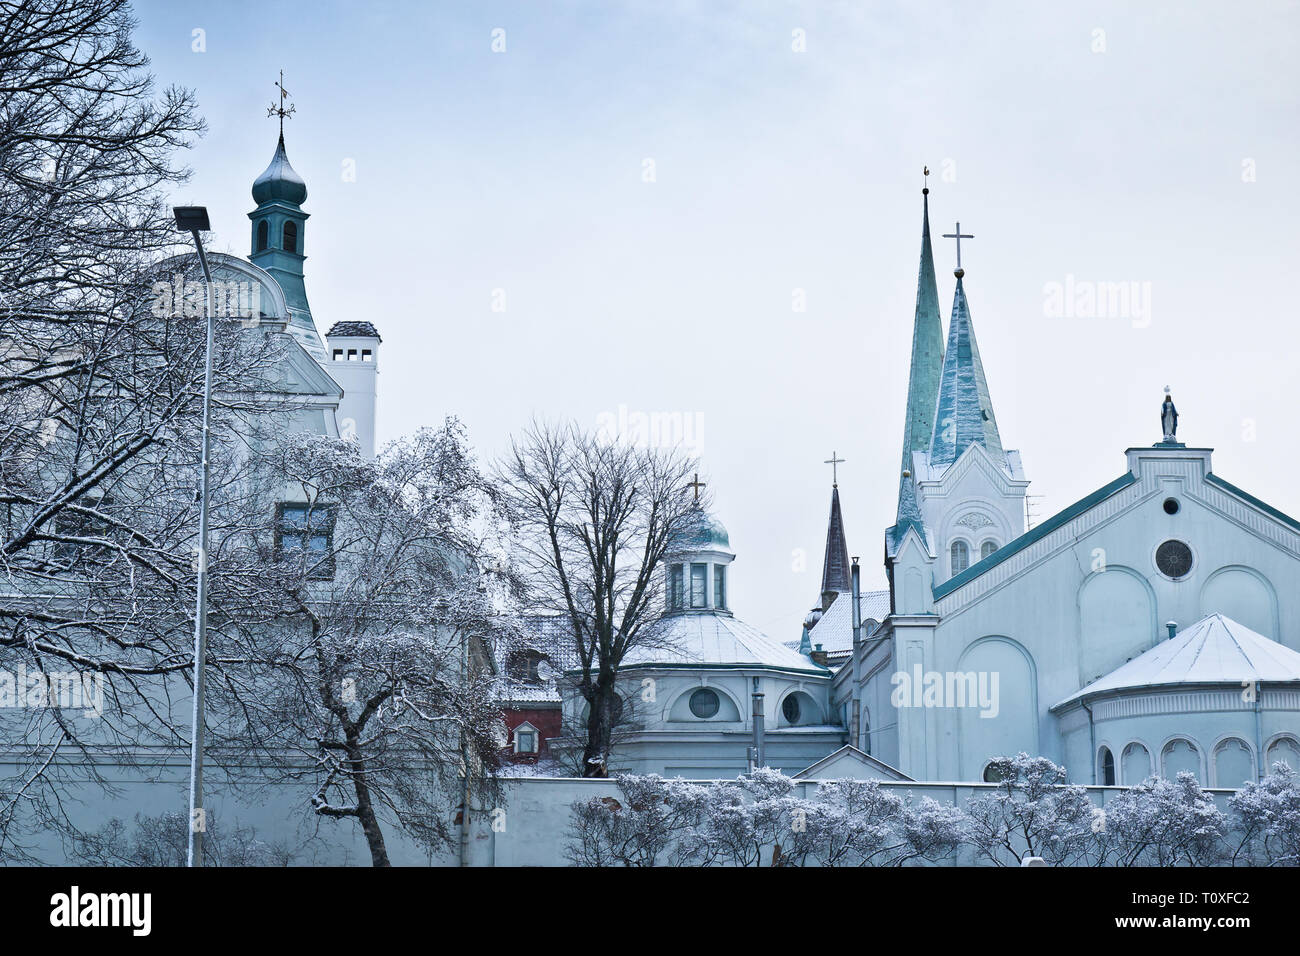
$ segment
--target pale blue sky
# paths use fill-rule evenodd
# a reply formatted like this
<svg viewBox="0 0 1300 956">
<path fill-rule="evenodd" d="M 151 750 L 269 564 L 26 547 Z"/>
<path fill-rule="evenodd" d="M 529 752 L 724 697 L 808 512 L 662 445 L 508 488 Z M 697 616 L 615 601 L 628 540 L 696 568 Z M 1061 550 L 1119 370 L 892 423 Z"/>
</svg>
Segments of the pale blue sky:
<svg viewBox="0 0 1300 956">
<path fill-rule="evenodd" d="M 175 198 L 210 206 L 216 249 L 247 254 L 249 187 L 274 152 L 275 124 L 264 117 L 281 67 L 298 111 L 285 130 L 290 159 L 308 183 L 307 285 L 318 327 L 367 318 L 382 331 L 379 440 L 458 414 L 487 458 L 535 413 L 590 423 L 619 408 L 699 415 L 705 469 L 737 553 L 731 603 L 745 620 L 790 640 L 817 593 L 831 480 L 823 460 L 837 449 L 851 554 L 862 555 L 868 587 L 883 587 L 882 533 L 893 517 L 919 242 L 921 165 L 931 166 L 931 207 L 945 325 L 953 288 L 951 242 L 936 237 L 961 219 L 966 288 L 1004 444 L 1021 451 L 1044 517 L 1122 473 L 1124 447 L 1157 441 L 1162 386 L 1173 386 L 1186 442 L 1215 447 L 1215 472 L 1288 512 L 1300 515 L 1300 431 L 1292 389 L 1298 352 L 1292 277 L 1300 243 L 1300 78 L 1297 4 L 633 2 L 209 3 L 139 2 L 140 40 L 161 80 L 194 87 L 211 131 L 190 157 L 195 177 Z M 1044 286 L 1074 279 L 1150 283 L 1150 320 L 1048 317 Z M 492 29 L 505 29 L 506 53 L 492 53 Z M 206 30 L 206 53 L 191 52 L 193 29 Z M 792 311 L 793 289 L 806 290 L 807 312 Z M 490 310 L 496 288 L 506 290 L 506 313 Z M 793 30 L 806 31 L 806 53 L 792 51 Z M 642 182 L 644 159 L 654 159 L 657 182 Z M 807 570 L 793 571 L 795 549 L 807 552 Z M 347 159 L 355 160 L 356 182 L 342 181 Z"/>
</svg>

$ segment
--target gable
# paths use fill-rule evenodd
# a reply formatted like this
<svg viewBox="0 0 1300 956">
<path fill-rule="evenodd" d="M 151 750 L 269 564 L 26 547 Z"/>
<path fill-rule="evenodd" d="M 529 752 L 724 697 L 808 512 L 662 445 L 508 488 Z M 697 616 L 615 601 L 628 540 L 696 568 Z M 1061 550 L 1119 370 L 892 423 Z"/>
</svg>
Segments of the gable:
<svg viewBox="0 0 1300 956">
<path fill-rule="evenodd" d="M 868 780 L 872 779 L 910 782 L 913 778 L 851 745 L 845 745 L 792 777 L 797 780 L 820 780 L 845 779 Z"/>
</svg>

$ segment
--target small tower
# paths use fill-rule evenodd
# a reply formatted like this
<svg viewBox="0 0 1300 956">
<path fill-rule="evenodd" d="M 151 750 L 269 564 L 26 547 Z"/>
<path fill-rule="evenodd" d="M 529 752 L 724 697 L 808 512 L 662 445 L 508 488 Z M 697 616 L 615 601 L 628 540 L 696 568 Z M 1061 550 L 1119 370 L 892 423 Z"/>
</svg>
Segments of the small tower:
<svg viewBox="0 0 1300 956">
<path fill-rule="evenodd" d="M 283 290 L 290 315 L 289 331 L 318 361 L 324 359 L 324 350 L 313 322 L 305 288 L 304 274 L 305 222 L 310 215 L 300 208 L 307 196 L 306 182 L 289 165 L 282 133 L 271 163 L 253 184 L 252 194 L 258 208 L 248 214 L 252 224 L 252 240 L 250 260 L 270 273 Z"/>
<path fill-rule="evenodd" d="M 345 392 L 337 413 L 340 437 L 356 439 L 365 457 L 373 458 L 375 451 L 375 436 L 378 346 L 382 341 L 374 325 L 366 321 L 346 321 L 336 323 L 326 334 L 330 358 L 323 366 Z"/>
</svg>

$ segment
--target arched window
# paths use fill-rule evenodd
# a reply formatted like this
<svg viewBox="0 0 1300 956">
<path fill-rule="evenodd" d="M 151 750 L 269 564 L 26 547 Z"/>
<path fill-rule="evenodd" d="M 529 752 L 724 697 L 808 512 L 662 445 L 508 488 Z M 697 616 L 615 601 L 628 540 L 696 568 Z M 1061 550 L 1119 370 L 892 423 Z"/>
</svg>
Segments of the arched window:
<svg viewBox="0 0 1300 956">
<path fill-rule="evenodd" d="M 783 715 L 788 723 L 793 725 L 798 724 L 801 714 L 801 708 L 797 695 L 791 694 L 784 699 L 782 706 Z"/>
<path fill-rule="evenodd" d="M 861 740 L 861 749 L 865 754 L 871 755 L 871 739 L 869 715 L 864 711 Z"/>
<path fill-rule="evenodd" d="M 1099 781 L 1102 785 L 1111 786 L 1116 785 L 1116 767 L 1114 757 L 1110 749 L 1103 746 L 1099 752 Z"/>
<path fill-rule="evenodd" d="M 283 249 L 288 252 L 297 252 L 298 238 L 298 228 L 296 223 L 290 221 L 285 223 L 283 231 Z"/>
<path fill-rule="evenodd" d="M 1300 771 L 1300 745 L 1295 738 L 1284 736 L 1275 740 L 1268 746 L 1265 773 L 1271 773 L 1274 764 L 1281 762 L 1285 763 L 1294 770 Z"/>
<path fill-rule="evenodd" d="M 1123 785 L 1128 786 L 1135 786 L 1148 778 L 1152 772 L 1150 753 L 1144 745 L 1138 742 L 1131 742 L 1123 750 L 1121 761 L 1122 765 Z"/>
<path fill-rule="evenodd" d="M 256 251 L 260 252 L 266 250 L 269 242 L 269 227 L 266 219 L 258 223 L 257 230 Z"/>
<path fill-rule="evenodd" d="M 994 540 L 986 540 L 981 546 L 981 559 L 987 558 L 997 550 L 998 546 Z"/>
<path fill-rule="evenodd" d="M 1227 738 L 1215 747 L 1214 760 L 1214 786 L 1226 788 L 1238 788 L 1256 779 L 1254 756 L 1249 746 L 1240 738 Z"/>
<path fill-rule="evenodd" d="M 969 546 L 963 541 L 958 540 L 953 542 L 950 549 L 951 559 L 951 575 L 955 576 L 968 568 L 970 563 Z"/>
</svg>

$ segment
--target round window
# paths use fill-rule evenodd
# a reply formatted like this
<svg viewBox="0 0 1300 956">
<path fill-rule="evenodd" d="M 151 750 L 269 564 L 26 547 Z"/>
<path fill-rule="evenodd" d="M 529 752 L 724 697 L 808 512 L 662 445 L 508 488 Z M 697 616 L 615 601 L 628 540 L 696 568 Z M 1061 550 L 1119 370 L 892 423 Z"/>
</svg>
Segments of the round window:
<svg viewBox="0 0 1300 956">
<path fill-rule="evenodd" d="M 1173 498 L 1168 498 L 1163 503 L 1163 508 L 1166 513 L 1172 515 L 1179 513 L 1180 507 L 1179 502 Z"/>
<path fill-rule="evenodd" d="M 1175 579 L 1182 578 L 1190 572 L 1193 562 L 1193 556 L 1190 547 L 1184 542 L 1172 539 L 1162 543 L 1156 550 L 1155 559 L 1156 565 L 1160 572 L 1166 576 Z"/>
<path fill-rule="evenodd" d="M 786 721 L 790 724 L 797 724 L 800 718 L 801 710 L 799 702 L 796 696 L 792 694 L 786 697 L 782 705 L 782 711 Z"/>
<path fill-rule="evenodd" d="M 703 719 L 711 718 L 718 713 L 720 704 L 717 692 L 707 688 L 702 688 L 693 692 L 689 700 L 689 708 L 692 714 L 698 718 Z"/>
</svg>

